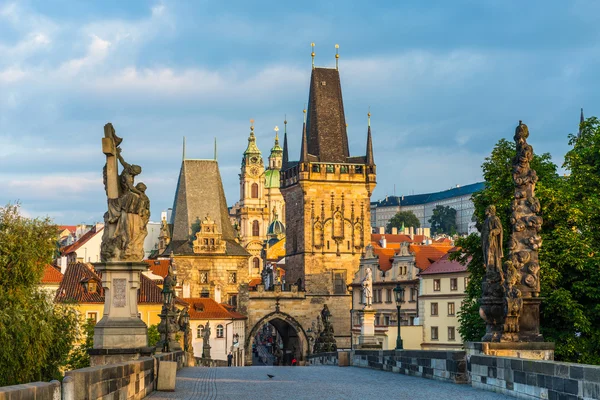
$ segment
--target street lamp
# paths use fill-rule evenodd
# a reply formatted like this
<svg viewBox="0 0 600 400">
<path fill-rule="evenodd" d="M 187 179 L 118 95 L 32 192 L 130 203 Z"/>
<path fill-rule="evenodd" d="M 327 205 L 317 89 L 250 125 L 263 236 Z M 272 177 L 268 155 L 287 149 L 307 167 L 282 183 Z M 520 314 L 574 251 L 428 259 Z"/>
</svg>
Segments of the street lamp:
<svg viewBox="0 0 600 400">
<path fill-rule="evenodd" d="M 403 350 L 403 344 L 400 332 L 401 319 L 400 312 L 401 304 L 404 303 L 404 288 L 398 282 L 395 288 L 394 287 L 395 298 L 397 309 L 398 330 L 397 335 L 396 350 Z"/>
<path fill-rule="evenodd" d="M 162 290 L 161 294 L 163 302 L 163 308 L 165 327 L 165 339 L 163 343 L 163 352 L 169 352 L 169 327 L 170 323 L 169 319 L 169 315 L 171 307 L 171 303 L 173 298 L 173 293 L 170 289 L 170 285 L 165 283 Z"/>
<path fill-rule="evenodd" d="M 188 329 L 189 331 L 189 322 L 190 318 L 187 307 L 186 309 L 185 307 L 181 315 L 181 319 L 183 324 L 184 338 L 184 351 L 188 353 L 190 349 L 188 344 L 189 336 Z"/>
</svg>

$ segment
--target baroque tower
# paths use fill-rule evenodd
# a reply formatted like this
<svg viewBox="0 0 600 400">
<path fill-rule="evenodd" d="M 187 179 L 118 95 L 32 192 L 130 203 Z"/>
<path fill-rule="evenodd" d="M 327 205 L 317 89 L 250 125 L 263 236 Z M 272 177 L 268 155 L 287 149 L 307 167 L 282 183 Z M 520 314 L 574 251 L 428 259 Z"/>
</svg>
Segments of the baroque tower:
<svg viewBox="0 0 600 400">
<path fill-rule="evenodd" d="M 370 126 L 370 120 L 367 133 L 366 155 L 350 157 L 339 72 L 338 69 L 317 68 L 313 66 L 310 84 L 308 110 L 303 127 L 300 158 L 298 162 L 289 161 L 287 144 L 284 140 L 281 188 L 285 202 L 286 242 L 286 282 L 299 284 L 309 293 L 316 295 L 343 295 L 327 298 L 326 302 L 332 310 L 337 334 L 350 334 L 350 328 L 347 318 L 347 312 L 352 306 L 346 287 L 352 280 L 359 267 L 359 261 L 365 247 L 370 241 L 370 197 L 376 185 L 376 167 L 374 162 Z"/>
<path fill-rule="evenodd" d="M 283 197 L 280 190 L 280 172 L 282 167 L 283 157 L 283 150 L 279 144 L 278 129 L 276 125 L 275 130 L 276 133 L 274 145 L 269 156 L 269 166 L 264 175 L 265 179 L 265 199 L 269 213 L 269 224 L 273 223 L 275 220 L 284 221 L 285 219 L 285 210 Z M 287 135 L 287 119 L 284 122 L 284 135 Z"/>
<path fill-rule="evenodd" d="M 248 140 L 248 145 L 243 155 L 240 177 L 240 205 L 237 217 L 239 224 L 241 245 L 251 254 L 248 267 L 250 277 L 260 276 L 263 264 L 262 255 L 263 245 L 266 239 L 266 232 L 269 221 L 269 211 L 265 199 L 265 185 L 264 174 L 265 170 L 262 155 L 256 144 L 256 138 L 254 132 L 253 120 L 251 120 L 250 134 Z"/>
</svg>

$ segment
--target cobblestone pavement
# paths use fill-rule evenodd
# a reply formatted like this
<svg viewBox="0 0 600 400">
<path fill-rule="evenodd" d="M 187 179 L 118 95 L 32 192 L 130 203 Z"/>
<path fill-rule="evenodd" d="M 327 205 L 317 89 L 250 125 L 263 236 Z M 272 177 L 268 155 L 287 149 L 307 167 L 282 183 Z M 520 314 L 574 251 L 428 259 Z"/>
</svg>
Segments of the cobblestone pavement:
<svg viewBox="0 0 600 400">
<path fill-rule="evenodd" d="M 298 367 L 255 367 L 207 368 L 198 367 L 182 369 L 177 373 L 176 392 L 154 392 L 149 398 L 153 400 L 174 399 L 190 400 L 195 399 L 236 399 L 249 400 L 258 399 L 262 400 L 277 399 L 383 399 L 440 400 L 444 399 L 487 400 L 513 399 L 503 395 L 474 389 L 468 385 L 459 385 L 364 368 L 324 366 Z M 271 380 L 267 374 L 275 375 Z"/>
</svg>

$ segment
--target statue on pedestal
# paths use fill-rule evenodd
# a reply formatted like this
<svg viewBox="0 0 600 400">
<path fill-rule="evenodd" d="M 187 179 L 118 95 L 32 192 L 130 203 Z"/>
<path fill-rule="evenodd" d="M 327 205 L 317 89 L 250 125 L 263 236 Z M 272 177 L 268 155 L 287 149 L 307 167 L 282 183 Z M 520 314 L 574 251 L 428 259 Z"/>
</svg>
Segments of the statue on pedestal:
<svg viewBox="0 0 600 400">
<path fill-rule="evenodd" d="M 336 341 L 334 337 L 334 330 L 331 321 L 331 314 L 326 304 L 325 303 L 321 312 L 320 320 L 322 323 L 322 329 L 317 337 L 315 341 L 314 351 L 315 353 L 328 352 L 333 352 L 337 351 L 337 346 Z"/>
<path fill-rule="evenodd" d="M 203 338 L 203 347 L 202 358 L 210 359 L 211 358 L 210 351 L 211 348 L 210 343 L 211 330 L 209 322 L 207 321 L 206 325 L 204 326 L 202 334 Z"/>
<path fill-rule="evenodd" d="M 123 139 L 117 136 L 111 123 L 107 123 L 104 128 L 105 136 L 102 140 L 103 151 L 106 156 L 106 163 L 103 169 L 103 180 L 108 202 L 108 210 L 104 215 L 104 230 L 101 247 L 101 261 L 105 262 L 114 261 L 142 261 L 144 257 L 143 243 L 147 233 L 147 225 L 150 215 L 150 202 L 148 197 L 145 193 L 147 185 L 140 183 L 134 186 L 136 176 L 143 172 L 140 166 L 127 163 L 121 155 L 122 151 L 120 145 Z M 118 173 L 118 162 L 122 167 L 122 172 Z"/>
<path fill-rule="evenodd" d="M 365 303 L 365 308 L 367 308 L 371 307 L 372 303 L 372 295 L 373 291 L 372 286 L 372 271 L 370 267 L 366 267 L 366 275 L 364 279 L 362 281 L 362 290 Z"/>
</svg>

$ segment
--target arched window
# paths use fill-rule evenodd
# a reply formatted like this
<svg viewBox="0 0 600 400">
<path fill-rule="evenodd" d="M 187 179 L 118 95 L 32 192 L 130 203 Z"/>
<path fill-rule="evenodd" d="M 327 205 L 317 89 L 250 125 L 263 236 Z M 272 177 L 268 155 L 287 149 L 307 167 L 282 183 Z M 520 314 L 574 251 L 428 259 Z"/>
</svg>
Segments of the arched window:
<svg viewBox="0 0 600 400">
<path fill-rule="evenodd" d="M 224 330 L 223 325 L 217 325 L 216 330 L 217 339 L 218 338 L 223 338 L 224 336 Z"/>
<path fill-rule="evenodd" d="M 198 325 L 197 330 L 197 338 L 202 338 L 203 336 L 203 327 L 202 325 Z"/>
<path fill-rule="evenodd" d="M 251 186 L 251 198 L 257 198 L 259 197 L 258 190 L 258 185 L 257 183 L 253 183 Z"/>
<path fill-rule="evenodd" d="M 252 235 L 254 236 L 258 236 L 260 235 L 259 222 L 258 220 L 254 220 L 252 224 Z"/>
<path fill-rule="evenodd" d="M 253 260 L 253 267 L 256 269 L 260 269 L 260 261 L 258 257 L 255 257 Z"/>
</svg>

